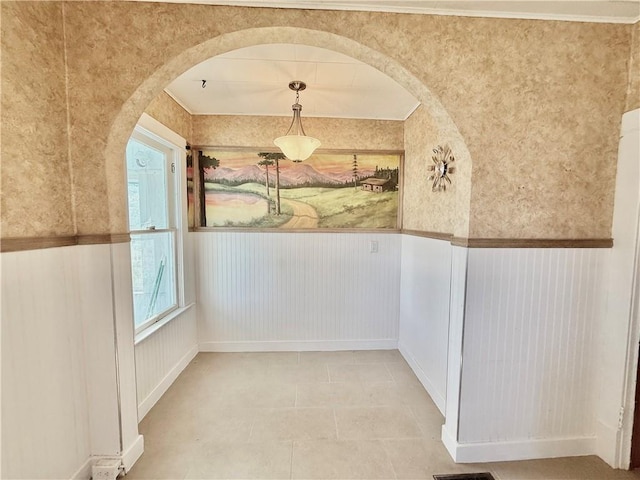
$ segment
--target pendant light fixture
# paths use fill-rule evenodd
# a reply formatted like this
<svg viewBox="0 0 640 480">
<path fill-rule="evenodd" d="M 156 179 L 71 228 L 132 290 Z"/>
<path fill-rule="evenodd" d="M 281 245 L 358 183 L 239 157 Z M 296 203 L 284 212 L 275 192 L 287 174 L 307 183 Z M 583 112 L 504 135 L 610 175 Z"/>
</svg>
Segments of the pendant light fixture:
<svg viewBox="0 0 640 480">
<path fill-rule="evenodd" d="M 307 159 L 320 145 L 320 140 L 306 135 L 302 126 L 301 117 L 301 113 L 302 107 L 299 103 L 299 91 L 306 89 L 306 84 L 301 81 L 293 81 L 289 83 L 289 88 L 296 92 L 296 103 L 292 105 L 293 113 L 293 119 L 290 127 L 285 136 L 278 137 L 274 140 L 274 144 L 279 147 L 283 154 L 290 160 L 299 162 Z"/>
</svg>

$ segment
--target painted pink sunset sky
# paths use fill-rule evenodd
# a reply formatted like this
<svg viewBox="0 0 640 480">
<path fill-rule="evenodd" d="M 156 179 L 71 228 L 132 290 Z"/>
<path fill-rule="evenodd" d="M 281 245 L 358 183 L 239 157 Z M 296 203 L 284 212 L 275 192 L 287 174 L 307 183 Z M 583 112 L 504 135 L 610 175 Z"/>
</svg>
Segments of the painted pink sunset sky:
<svg viewBox="0 0 640 480">
<path fill-rule="evenodd" d="M 353 154 L 317 154 L 302 162 L 311 166 L 317 171 L 321 173 L 339 173 L 352 170 Z M 205 150 L 202 154 L 220 159 L 220 166 L 235 169 L 241 168 L 248 165 L 255 165 L 262 160 L 257 154 L 239 151 L 234 152 L 211 150 Z M 369 170 L 373 171 L 377 165 L 380 168 L 394 168 L 398 167 L 399 158 L 397 154 L 370 154 L 357 154 L 358 169 L 362 171 Z M 283 160 L 280 164 L 281 169 L 286 169 L 287 167 L 295 165 L 290 160 Z"/>
</svg>

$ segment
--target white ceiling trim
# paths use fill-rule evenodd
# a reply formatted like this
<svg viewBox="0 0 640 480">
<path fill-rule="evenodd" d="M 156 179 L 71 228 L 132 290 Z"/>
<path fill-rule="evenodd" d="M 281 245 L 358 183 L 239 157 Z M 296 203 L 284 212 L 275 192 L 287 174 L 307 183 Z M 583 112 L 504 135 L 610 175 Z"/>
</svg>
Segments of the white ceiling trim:
<svg viewBox="0 0 640 480">
<path fill-rule="evenodd" d="M 188 113 L 191 115 L 194 115 L 194 112 L 184 103 L 176 96 L 171 93 L 166 87 L 163 91 L 168 95 L 179 105 Z"/>
<path fill-rule="evenodd" d="M 390 78 L 371 66 L 340 53 L 325 49 L 301 44 L 263 44 L 238 49 L 211 58 L 194 66 L 175 79 L 164 90 L 191 115 L 231 115 L 290 116 L 295 95 L 288 87 L 289 81 L 298 80 L 306 82 L 308 89 L 299 97 L 304 107 L 303 115 L 311 117 L 405 120 L 419 104 L 418 100 Z M 203 80 L 207 81 L 205 89 L 201 84 Z"/>
<path fill-rule="evenodd" d="M 181 3 L 252 7 L 324 10 L 364 11 L 417 14 L 491 18 L 550 20 L 576 22 L 633 24 L 640 21 L 640 0 L 626 0 L 615 2 L 611 1 L 573 0 L 576 4 L 581 3 L 592 6 L 597 3 L 602 5 L 601 11 L 611 13 L 593 14 L 568 14 L 553 12 L 555 2 L 544 0 L 526 3 L 537 4 L 536 11 L 518 12 L 503 10 L 458 8 L 444 8 L 421 5 L 421 4 L 456 3 L 451 1 L 445 2 L 423 2 L 415 0 L 398 3 L 393 1 L 378 1 L 372 0 L 362 1 L 300 0 L 134 0 L 138 1 L 172 3 Z M 614 14 L 613 3 L 620 4 L 626 4 L 635 11 L 631 14 Z M 502 3 L 506 6 L 510 2 L 488 2 L 478 1 L 478 8 L 483 3 Z M 468 5 L 472 2 L 461 2 Z"/>
</svg>

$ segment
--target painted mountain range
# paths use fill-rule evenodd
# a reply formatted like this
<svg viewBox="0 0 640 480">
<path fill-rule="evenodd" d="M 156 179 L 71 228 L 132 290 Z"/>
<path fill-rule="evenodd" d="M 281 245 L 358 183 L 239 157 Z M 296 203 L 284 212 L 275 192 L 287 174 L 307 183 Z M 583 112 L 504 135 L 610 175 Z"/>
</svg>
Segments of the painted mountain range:
<svg viewBox="0 0 640 480">
<path fill-rule="evenodd" d="M 337 172 L 327 172 L 323 173 L 319 172 L 310 165 L 302 164 L 280 165 L 280 185 L 284 187 L 291 187 L 307 185 L 342 185 L 353 180 L 353 175 L 351 171 Z M 260 167 L 256 165 L 248 165 L 244 167 L 236 169 L 225 167 L 219 167 L 215 169 L 205 169 L 205 180 L 214 182 L 219 181 L 226 181 L 237 185 L 244 183 L 264 183 L 266 174 L 264 167 Z M 269 166 L 269 180 L 272 185 L 275 181 L 275 166 Z M 373 176 L 374 172 L 368 170 L 358 171 L 358 177 L 363 178 Z"/>
</svg>

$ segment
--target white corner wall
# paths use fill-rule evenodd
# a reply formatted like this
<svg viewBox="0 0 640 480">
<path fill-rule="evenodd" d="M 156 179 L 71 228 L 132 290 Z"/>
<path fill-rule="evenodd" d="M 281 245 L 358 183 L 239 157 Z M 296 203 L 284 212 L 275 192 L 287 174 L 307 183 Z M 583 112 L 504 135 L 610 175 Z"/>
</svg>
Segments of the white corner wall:
<svg viewBox="0 0 640 480">
<path fill-rule="evenodd" d="M 198 331 L 201 351 L 316 350 L 371 349 L 389 349 L 397 347 L 400 274 L 400 260 L 401 238 L 399 234 L 347 233 L 260 233 L 238 232 L 201 232 L 196 234 Z M 371 241 L 378 242 L 378 253 L 370 253 Z"/>
<path fill-rule="evenodd" d="M 406 235 L 402 235 L 399 328 L 399 349 L 441 412 L 445 413 L 447 377 L 447 364 L 449 325 L 449 303 L 450 295 L 452 248 L 449 241 Z"/>
<path fill-rule="evenodd" d="M 638 283 L 638 257 L 640 250 L 638 229 L 640 224 L 640 108 L 623 114 L 617 166 L 614 211 L 612 230 L 614 246 L 607 254 L 608 275 L 603 284 L 603 290 L 607 298 L 606 313 L 600 322 L 598 336 L 598 384 L 596 404 L 597 454 L 615 468 L 629 468 L 638 358 L 638 343 L 640 339 L 639 318 L 632 313 L 633 304 L 638 302 L 637 293 L 634 300 L 634 281 Z"/>
<path fill-rule="evenodd" d="M 457 462 L 497 461 L 593 454 L 595 450 L 594 387 L 595 358 L 593 354 L 598 323 L 604 312 L 602 285 L 607 249 L 469 249 L 464 318 L 452 318 L 452 322 L 463 322 L 463 338 L 458 346 L 462 352 L 451 352 L 450 358 L 461 354 L 460 388 L 458 392 L 457 420 L 447 408 L 447 424 L 457 424 L 457 430 L 448 429 L 446 444 Z"/>
<path fill-rule="evenodd" d="M 92 461 L 101 457 L 122 458 L 125 465 L 132 464 L 142 452 L 142 440 L 137 431 L 133 357 L 132 327 L 122 328 L 131 315 L 130 291 L 122 293 L 127 284 L 121 281 L 128 271 L 128 244 L 73 246 L 2 254 L 2 478 L 89 478 Z"/>
<path fill-rule="evenodd" d="M 77 246 L 51 249 L 2 254 L 2 478 L 70 478 L 84 466 L 91 452 L 91 437 L 87 394 L 83 329 L 83 319 L 79 307 L 80 286 L 90 279 L 90 265 L 82 265 L 76 254 Z"/>
<path fill-rule="evenodd" d="M 138 421 L 142 420 L 149 411 L 162 396 L 198 352 L 197 342 L 196 309 L 192 306 L 180 315 L 164 325 L 159 330 L 135 345 L 135 356 L 137 380 L 138 414 Z"/>
</svg>

